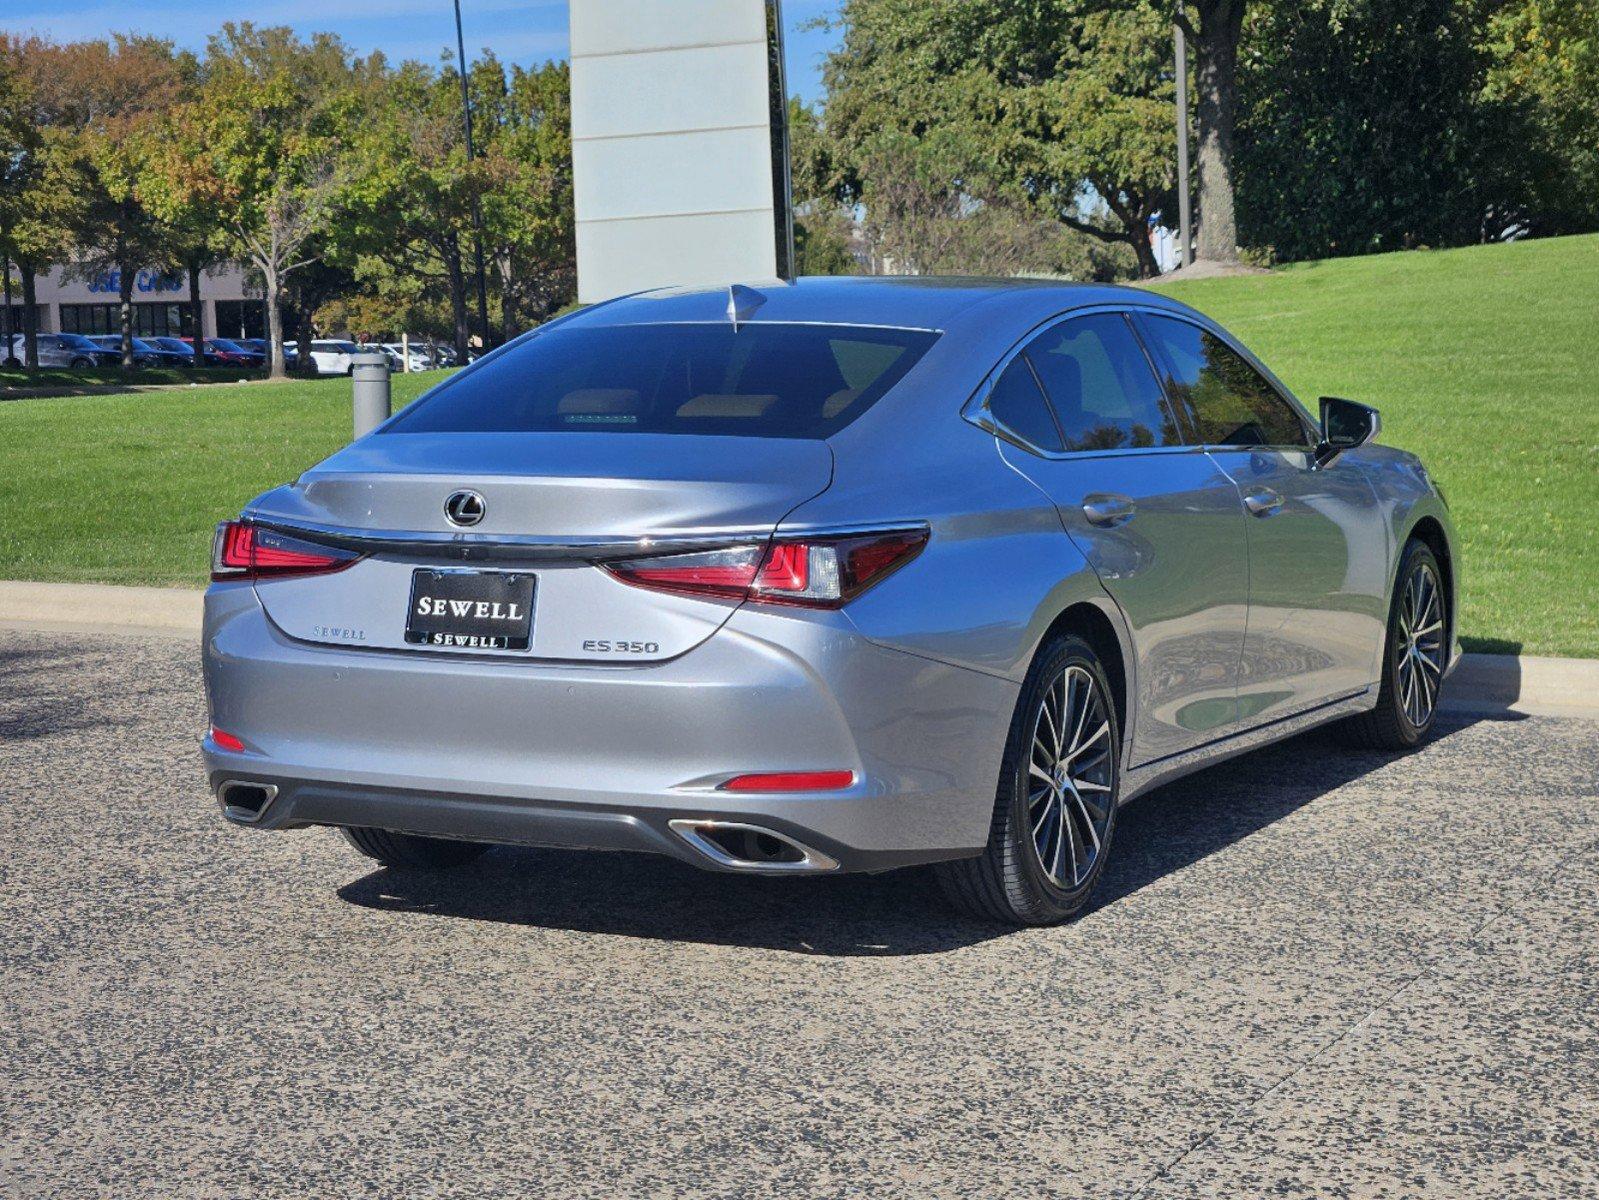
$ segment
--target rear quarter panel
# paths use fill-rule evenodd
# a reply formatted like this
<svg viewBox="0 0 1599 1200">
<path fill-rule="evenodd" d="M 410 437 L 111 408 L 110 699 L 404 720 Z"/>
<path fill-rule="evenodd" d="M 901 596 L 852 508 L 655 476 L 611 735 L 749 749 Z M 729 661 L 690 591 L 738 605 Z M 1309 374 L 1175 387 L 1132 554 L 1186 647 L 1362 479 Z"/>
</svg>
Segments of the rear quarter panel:
<svg viewBox="0 0 1599 1200">
<path fill-rule="evenodd" d="M 1082 554 L 1068 536 L 1050 499 L 1003 460 L 994 437 L 959 418 L 962 394 L 928 415 L 918 436 L 880 451 L 859 443 L 834 447 L 837 458 L 834 487 L 796 509 L 779 527 L 784 534 L 814 527 L 926 522 L 932 531 L 927 547 L 915 560 L 849 604 L 843 611 L 864 636 L 890 647 L 1021 682 L 1049 625 L 1069 606 L 1084 601 L 1102 610 L 1117 629 L 1128 662 L 1119 614 Z"/>
</svg>

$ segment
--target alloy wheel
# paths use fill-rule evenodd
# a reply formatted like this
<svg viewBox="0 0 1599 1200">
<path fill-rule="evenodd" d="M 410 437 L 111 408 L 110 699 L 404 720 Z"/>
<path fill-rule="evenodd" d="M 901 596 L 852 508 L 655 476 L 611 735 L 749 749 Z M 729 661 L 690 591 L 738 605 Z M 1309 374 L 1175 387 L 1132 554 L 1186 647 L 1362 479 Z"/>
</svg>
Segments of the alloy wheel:
<svg viewBox="0 0 1599 1200">
<path fill-rule="evenodd" d="M 1427 562 L 1416 563 L 1405 582 L 1400 605 L 1397 648 L 1397 689 L 1401 709 L 1412 726 L 1420 730 L 1427 725 L 1434 711 L 1443 667 L 1444 627 L 1442 601 L 1437 575 Z"/>
<path fill-rule="evenodd" d="M 1029 763 L 1028 814 L 1032 845 L 1042 871 L 1057 888 L 1072 892 L 1091 876 L 1102 852 L 1114 802 L 1114 746 L 1105 698 L 1096 678 L 1083 666 L 1069 664 L 1044 691 L 1033 721 Z"/>
</svg>

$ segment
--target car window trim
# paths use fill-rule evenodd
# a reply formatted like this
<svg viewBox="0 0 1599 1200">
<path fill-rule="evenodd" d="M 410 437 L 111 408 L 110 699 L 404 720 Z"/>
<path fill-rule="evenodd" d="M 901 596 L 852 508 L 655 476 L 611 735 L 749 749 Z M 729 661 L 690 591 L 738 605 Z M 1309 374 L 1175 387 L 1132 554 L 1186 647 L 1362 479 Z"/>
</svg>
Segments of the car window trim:
<svg viewBox="0 0 1599 1200">
<path fill-rule="evenodd" d="M 1036 445 L 995 418 L 986 406 L 999 377 L 1037 340 L 1055 328 L 1070 321 L 1099 315 L 1120 315 L 1143 354 L 1160 389 L 1163 411 L 1179 429 L 1189 432 L 1183 414 L 1171 403 L 1162 370 L 1144 344 L 1133 315 L 1146 307 L 1123 303 L 1087 305 L 1057 313 L 1036 325 L 1020 338 L 985 376 L 961 410 L 961 416 L 970 423 L 1041 458 L 1054 461 L 1086 457 L 1107 458 L 1149 454 L 1191 453 L 1203 451 L 1203 447 L 1185 443 L 1167 446 L 1133 447 L 1087 450 L 1051 450 Z M 1058 414 L 1031 361 L 1025 361 L 1041 393 L 1063 443 L 1066 439 Z M 1148 308 L 1157 313 L 1165 310 Z"/>
<path fill-rule="evenodd" d="M 1198 449 L 1221 451 L 1256 450 L 1313 451 L 1318 439 L 1317 427 L 1295 396 L 1245 347 L 1214 322 L 1195 320 L 1190 314 L 1155 308 L 1145 308 L 1138 311 L 1137 326 L 1152 360 L 1158 358 L 1157 377 L 1171 407 L 1179 414 L 1178 418 Z M 1215 337 L 1241 358 L 1288 408 L 1300 425 L 1306 440 L 1303 444 L 1268 443 L 1255 445 L 1202 441 L 1191 409 L 1179 405 L 1171 392 L 1171 384 L 1175 377 L 1175 370 L 1157 338 L 1143 326 L 1145 316 L 1161 317 L 1187 324 Z"/>
</svg>

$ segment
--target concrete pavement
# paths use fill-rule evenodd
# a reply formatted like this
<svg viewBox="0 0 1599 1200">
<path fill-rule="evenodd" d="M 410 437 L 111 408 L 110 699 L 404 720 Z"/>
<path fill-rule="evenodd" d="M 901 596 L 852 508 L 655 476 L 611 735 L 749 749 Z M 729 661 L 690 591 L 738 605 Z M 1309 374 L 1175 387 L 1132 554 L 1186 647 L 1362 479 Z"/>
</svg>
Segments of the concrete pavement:
<svg viewBox="0 0 1599 1200">
<path fill-rule="evenodd" d="M 1101 904 L 1070 927 L 1009 933 L 951 916 L 920 873 L 804 880 L 735 879 L 645 857 L 500 850 L 453 876 L 376 870 L 325 829 L 266 835 L 224 826 L 206 792 L 194 743 L 205 721 L 193 646 L 168 639 L 0 631 L 0 1194 L 9 1197 L 653 1196 L 1470 1197 L 1599 1196 L 1599 724 L 1568 719 L 1451 717 L 1420 751 L 1393 759 L 1345 750 L 1318 734 L 1246 757 L 1147 796 L 1124 810 Z"/>
</svg>

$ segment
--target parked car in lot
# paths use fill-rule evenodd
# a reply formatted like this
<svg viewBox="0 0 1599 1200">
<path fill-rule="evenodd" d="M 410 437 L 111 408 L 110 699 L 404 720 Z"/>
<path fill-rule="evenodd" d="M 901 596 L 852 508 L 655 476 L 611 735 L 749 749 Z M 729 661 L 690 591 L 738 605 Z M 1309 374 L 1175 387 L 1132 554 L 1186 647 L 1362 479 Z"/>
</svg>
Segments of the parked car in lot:
<svg viewBox="0 0 1599 1200">
<path fill-rule="evenodd" d="M 206 339 L 205 346 L 208 352 L 214 353 L 223 365 L 246 368 L 259 368 L 265 364 L 265 356 L 253 347 L 231 339 L 216 337 Z"/>
<path fill-rule="evenodd" d="M 228 820 L 262 829 L 335 825 L 365 854 L 396 867 L 463 865 L 497 842 L 660 852 L 709 869 L 763 873 L 870 871 L 929 862 L 955 902 L 985 920 L 1047 925 L 1083 909 L 1113 849 L 1118 806 L 1151 788 L 1236 754 L 1333 721 L 1359 746 L 1400 751 L 1427 735 L 1456 655 L 1456 548 L 1448 506 L 1415 455 L 1376 444 L 1377 412 L 1347 399 L 1322 398 L 1316 418 L 1232 335 L 1200 312 L 1152 293 L 1100 286 L 904 279 L 808 279 L 786 287 L 663 291 L 597 305 L 548 324 L 441 383 L 389 421 L 218 527 L 204 629 L 208 779 Z"/>
<path fill-rule="evenodd" d="M 116 366 L 120 361 L 120 353 L 107 352 L 84 335 L 73 333 L 38 333 L 36 337 L 37 359 L 39 367 L 80 369 L 92 367 Z M 24 334 L 18 333 L 11 337 L 8 353 L 3 356 L 6 367 L 21 367 L 26 360 Z"/>
<path fill-rule="evenodd" d="M 264 338 L 233 339 L 238 345 L 259 355 L 263 364 L 270 358 L 270 342 Z M 298 344 L 294 341 L 284 341 L 283 352 L 285 365 L 291 369 L 295 366 L 298 356 Z"/>
<path fill-rule="evenodd" d="M 174 336 L 157 336 L 144 339 L 152 345 L 169 353 L 183 356 L 187 361 L 185 365 L 193 366 L 194 358 L 192 340 Z M 202 355 L 205 365 L 210 366 L 219 365 L 215 355 L 207 351 Z"/>
<path fill-rule="evenodd" d="M 135 337 L 130 340 L 134 364 L 139 367 L 193 367 L 192 353 L 180 354 L 160 347 L 141 337 Z M 121 362 L 121 336 L 116 334 L 94 335 L 89 338 L 96 346 L 113 354 L 117 363 Z"/>
<path fill-rule="evenodd" d="M 311 342 L 311 357 L 315 372 L 322 374 L 349 374 L 353 369 L 352 356 L 362 352 L 362 348 L 354 342 L 340 339 L 318 339 Z"/>
<path fill-rule="evenodd" d="M 395 343 L 382 343 L 377 347 L 389 358 L 391 370 L 396 371 L 405 370 L 407 357 L 409 358 L 409 370 L 415 372 L 431 369 L 433 362 L 430 350 L 426 344 L 414 342 L 408 343 L 393 342 Z"/>
</svg>

